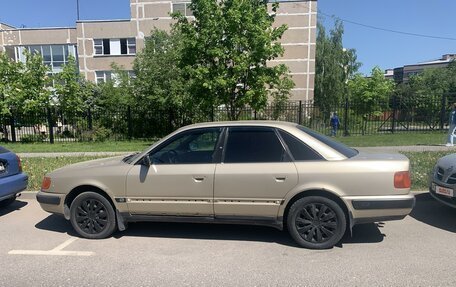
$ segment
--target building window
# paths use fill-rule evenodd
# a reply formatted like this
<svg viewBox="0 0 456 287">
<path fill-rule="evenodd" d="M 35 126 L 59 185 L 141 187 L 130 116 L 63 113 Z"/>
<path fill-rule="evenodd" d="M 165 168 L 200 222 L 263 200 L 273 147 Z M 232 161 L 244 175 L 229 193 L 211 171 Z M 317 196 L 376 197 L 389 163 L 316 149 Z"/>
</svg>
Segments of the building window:
<svg viewBox="0 0 456 287">
<path fill-rule="evenodd" d="M 193 16 L 193 13 L 191 9 L 190 8 L 190 2 L 183 2 L 179 3 L 173 3 L 172 8 L 173 6 L 173 13 L 177 13 L 178 12 L 182 14 L 184 16 Z"/>
<path fill-rule="evenodd" d="M 96 84 L 105 83 L 111 80 L 111 71 L 96 71 Z"/>
<path fill-rule="evenodd" d="M 135 38 L 122 38 L 120 39 L 94 39 L 94 51 L 95 55 L 136 55 L 136 42 Z"/>
<path fill-rule="evenodd" d="M 67 64 L 70 56 L 77 58 L 76 47 L 73 45 L 35 45 L 31 46 L 21 46 L 15 47 L 15 54 L 16 61 L 26 62 L 24 50 L 28 50 L 31 54 L 37 54 L 41 55 L 43 59 L 43 63 L 51 68 L 52 73 L 57 73 L 62 71 L 63 65 Z"/>
<path fill-rule="evenodd" d="M 96 82 L 97 84 L 109 82 L 107 81 L 113 81 L 114 85 L 114 86 L 118 86 L 120 80 L 118 75 L 115 73 L 111 71 L 96 71 Z M 129 78 L 133 78 L 136 76 L 135 75 L 134 71 L 130 70 L 127 71 Z"/>
</svg>

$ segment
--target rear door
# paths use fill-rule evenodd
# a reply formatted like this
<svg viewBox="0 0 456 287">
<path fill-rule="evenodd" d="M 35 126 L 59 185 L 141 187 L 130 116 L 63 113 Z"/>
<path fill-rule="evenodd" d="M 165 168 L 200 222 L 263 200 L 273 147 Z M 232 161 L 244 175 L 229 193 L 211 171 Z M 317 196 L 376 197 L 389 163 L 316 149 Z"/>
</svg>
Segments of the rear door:
<svg viewBox="0 0 456 287">
<path fill-rule="evenodd" d="M 298 181 L 297 171 L 275 129 L 268 127 L 229 127 L 221 163 L 216 166 L 214 193 L 214 208 L 215 216 L 219 218 L 252 218 L 270 220 L 276 219 L 281 202 L 288 191 L 295 187 Z"/>
</svg>

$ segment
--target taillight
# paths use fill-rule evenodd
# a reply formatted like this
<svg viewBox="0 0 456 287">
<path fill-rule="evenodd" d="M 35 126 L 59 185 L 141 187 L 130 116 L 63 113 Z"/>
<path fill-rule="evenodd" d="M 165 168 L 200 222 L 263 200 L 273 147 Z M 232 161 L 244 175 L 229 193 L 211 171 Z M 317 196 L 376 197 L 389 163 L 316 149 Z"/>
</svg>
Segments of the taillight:
<svg viewBox="0 0 456 287">
<path fill-rule="evenodd" d="M 51 179 L 48 177 L 44 177 L 42 182 L 41 189 L 42 190 L 48 190 L 50 188 L 51 184 Z"/>
<path fill-rule="evenodd" d="M 394 176 L 394 187 L 397 188 L 409 188 L 411 187 L 411 183 L 410 172 L 408 171 L 403 171 L 399 172 L 396 172 Z"/>
<path fill-rule="evenodd" d="M 22 172 L 22 165 L 20 157 L 16 155 L 16 160 L 17 158 L 19 172 Z"/>
</svg>

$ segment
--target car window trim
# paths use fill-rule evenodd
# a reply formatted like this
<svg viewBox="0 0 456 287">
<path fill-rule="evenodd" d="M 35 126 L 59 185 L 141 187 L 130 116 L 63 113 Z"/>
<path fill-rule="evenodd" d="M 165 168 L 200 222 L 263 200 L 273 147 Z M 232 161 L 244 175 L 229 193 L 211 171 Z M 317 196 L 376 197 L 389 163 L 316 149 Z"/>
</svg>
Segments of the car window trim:
<svg viewBox="0 0 456 287">
<path fill-rule="evenodd" d="M 222 165 L 223 164 L 255 164 L 262 163 L 260 164 L 267 163 L 286 163 L 293 162 L 293 161 L 289 153 L 281 139 L 281 137 L 278 137 L 278 133 L 275 127 L 267 126 L 247 126 L 241 125 L 243 126 L 228 126 L 226 127 L 224 143 L 221 160 Z M 227 143 L 229 136 L 229 132 L 231 128 L 258 128 L 269 129 L 273 131 L 281 144 L 287 158 L 282 158 L 282 161 L 278 162 L 249 162 L 229 163 L 225 163 L 225 160 Z"/>
</svg>

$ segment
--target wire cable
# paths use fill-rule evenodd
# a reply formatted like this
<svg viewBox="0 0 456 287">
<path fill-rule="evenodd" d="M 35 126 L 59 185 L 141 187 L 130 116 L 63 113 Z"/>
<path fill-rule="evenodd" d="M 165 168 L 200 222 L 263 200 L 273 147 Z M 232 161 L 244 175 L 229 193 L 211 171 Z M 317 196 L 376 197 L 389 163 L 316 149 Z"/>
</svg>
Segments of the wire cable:
<svg viewBox="0 0 456 287">
<path fill-rule="evenodd" d="M 361 23 L 354 21 L 342 18 L 339 17 L 334 15 L 330 15 L 325 13 L 319 9 L 317 13 L 330 18 L 337 19 L 345 23 L 356 25 L 367 28 L 387 32 L 405 35 L 417 37 L 427 38 L 434 39 L 445 40 L 456 41 L 456 38 L 428 35 L 416 33 L 402 31 L 385 28 L 370 25 Z"/>
</svg>

